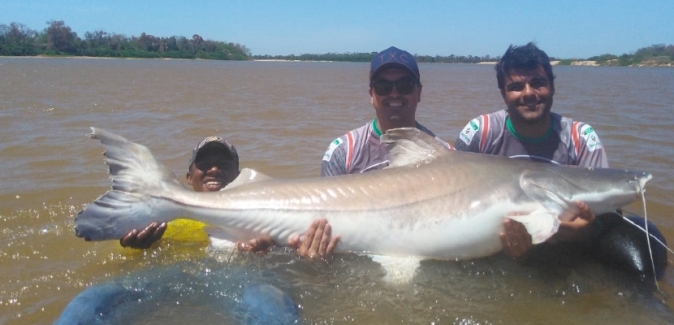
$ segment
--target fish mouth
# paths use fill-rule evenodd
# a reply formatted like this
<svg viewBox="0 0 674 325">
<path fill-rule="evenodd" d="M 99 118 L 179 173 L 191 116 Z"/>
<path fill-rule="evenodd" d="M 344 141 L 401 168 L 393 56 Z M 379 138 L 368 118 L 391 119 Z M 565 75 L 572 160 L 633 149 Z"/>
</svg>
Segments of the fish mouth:
<svg viewBox="0 0 674 325">
<path fill-rule="evenodd" d="M 638 182 L 638 188 L 639 192 L 645 192 L 645 187 L 648 182 L 653 178 L 652 174 L 645 172 L 643 172 L 636 175 L 636 179 Z"/>
</svg>

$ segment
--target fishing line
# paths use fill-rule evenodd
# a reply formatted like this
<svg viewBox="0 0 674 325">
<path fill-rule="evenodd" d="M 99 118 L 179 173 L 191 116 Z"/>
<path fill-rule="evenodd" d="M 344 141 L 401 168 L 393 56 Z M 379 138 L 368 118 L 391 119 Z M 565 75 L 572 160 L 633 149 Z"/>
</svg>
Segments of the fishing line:
<svg viewBox="0 0 674 325">
<path fill-rule="evenodd" d="M 624 219 L 623 220 L 632 225 L 637 229 L 645 233 L 650 236 L 650 238 L 654 240 L 660 244 L 660 245 L 673 254 L 674 254 L 674 250 L 670 249 L 666 244 L 657 237 L 655 235 L 648 233 L 647 234 L 645 229 L 635 223 L 631 220 L 625 216 L 620 216 Z M 634 213 L 628 210 L 622 209 L 622 211 L 632 214 L 634 214 Z"/>
<path fill-rule="evenodd" d="M 647 209 L 645 197 L 645 189 L 642 188 L 640 182 L 638 182 L 639 186 L 639 192 L 641 196 L 643 206 L 644 214 L 644 224 L 645 224 L 644 228 L 646 233 L 646 237 L 651 263 L 654 281 L 658 292 L 662 293 L 657 280 L 655 265 L 653 255 L 650 239 L 651 235 L 649 231 L 649 225 L 647 213 Z"/>
</svg>

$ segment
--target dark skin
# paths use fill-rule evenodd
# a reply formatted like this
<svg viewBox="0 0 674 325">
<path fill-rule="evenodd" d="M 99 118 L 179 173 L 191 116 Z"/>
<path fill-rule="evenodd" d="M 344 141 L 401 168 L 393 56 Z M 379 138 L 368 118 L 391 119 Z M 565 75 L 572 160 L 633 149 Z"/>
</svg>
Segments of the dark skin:
<svg viewBox="0 0 674 325">
<path fill-rule="evenodd" d="M 215 148 L 203 148 L 189 169 L 185 179 L 196 192 L 218 191 L 234 180 L 240 174 L 236 164 L 222 151 Z M 296 235 L 288 239 L 287 246 L 297 249 L 299 255 L 311 258 L 322 257 L 332 253 L 340 237 L 331 238 L 331 228 L 326 219 L 314 220 L 309 227 L 304 238 Z M 124 247 L 143 249 L 149 248 L 162 237 L 167 227 L 166 223 L 153 222 L 141 230 L 134 229 L 120 240 L 120 244 Z M 270 238 L 258 238 L 247 241 L 239 241 L 236 245 L 238 252 L 266 252 L 276 245 Z"/>
<path fill-rule="evenodd" d="M 134 229 L 125 236 L 119 240 L 122 247 L 127 247 L 141 249 L 146 249 L 151 247 L 153 243 L 159 240 L 163 235 L 167 228 L 167 224 L 165 223 L 152 222 L 151 224 L 144 228 L 140 230 Z"/>
</svg>

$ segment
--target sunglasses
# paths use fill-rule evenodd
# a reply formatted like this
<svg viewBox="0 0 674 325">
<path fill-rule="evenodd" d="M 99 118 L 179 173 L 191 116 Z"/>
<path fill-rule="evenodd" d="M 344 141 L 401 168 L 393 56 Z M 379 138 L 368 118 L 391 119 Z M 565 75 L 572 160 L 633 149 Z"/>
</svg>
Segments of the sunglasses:
<svg viewBox="0 0 674 325">
<path fill-rule="evenodd" d="M 414 88 L 418 83 L 418 80 L 409 78 L 406 78 L 395 81 L 381 80 L 371 82 L 370 87 L 374 89 L 375 93 L 380 96 L 386 96 L 392 92 L 394 85 L 400 95 L 407 95 L 413 92 Z"/>
</svg>

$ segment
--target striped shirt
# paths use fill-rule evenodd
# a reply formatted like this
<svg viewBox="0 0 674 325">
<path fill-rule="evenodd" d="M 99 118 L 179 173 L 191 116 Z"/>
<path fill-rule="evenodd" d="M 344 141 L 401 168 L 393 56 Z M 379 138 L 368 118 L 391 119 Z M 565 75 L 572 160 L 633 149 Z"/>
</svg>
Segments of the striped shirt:
<svg viewBox="0 0 674 325">
<path fill-rule="evenodd" d="M 331 176 L 360 173 L 383 168 L 388 166 L 388 156 L 385 144 L 380 141 L 381 133 L 377 126 L 376 118 L 362 127 L 355 129 L 336 139 L 330 144 L 323 157 L 321 172 L 321 176 Z M 417 122 L 417 128 L 422 131 L 432 136 L 446 147 L 451 148 L 449 144 L 439 138 L 429 130 Z"/>
<path fill-rule="evenodd" d="M 513 129 L 508 127 L 508 114 L 505 109 L 494 113 L 481 115 L 470 121 L 462 130 L 455 142 L 456 150 L 504 156 L 515 158 L 522 158 L 565 165 L 571 165 L 585 167 L 609 168 L 605 151 L 597 134 L 590 125 L 567 118 L 555 113 L 551 113 L 551 129 L 544 137 L 533 139 L 528 139 L 516 134 Z"/>
</svg>

